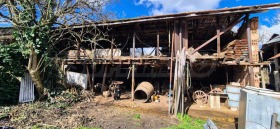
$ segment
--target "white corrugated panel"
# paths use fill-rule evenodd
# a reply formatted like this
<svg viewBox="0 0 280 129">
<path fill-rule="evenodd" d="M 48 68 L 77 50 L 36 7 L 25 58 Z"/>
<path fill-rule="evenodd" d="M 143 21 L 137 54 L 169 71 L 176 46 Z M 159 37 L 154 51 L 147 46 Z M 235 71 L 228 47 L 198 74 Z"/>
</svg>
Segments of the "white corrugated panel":
<svg viewBox="0 0 280 129">
<path fill-rule="evenodd" d="M 70 84 L 74 84 L 82 86 L 84 89 L 87 89 L 87 80 L 88 82 L 87 77 L 87 75 L 85 74 L 73 72 L 67 71 L 67 83 Z"/>
<path fill-rule="evenodd" d="M 34 93 L 34 83 L 33 83 L 31 78 L 29 74 L 30 73 L 25 73 L 24 76 L 21 81 L 20 88 L 19 102 L 21 103 L 34 101 L 35 98 Z"/>
</svg>

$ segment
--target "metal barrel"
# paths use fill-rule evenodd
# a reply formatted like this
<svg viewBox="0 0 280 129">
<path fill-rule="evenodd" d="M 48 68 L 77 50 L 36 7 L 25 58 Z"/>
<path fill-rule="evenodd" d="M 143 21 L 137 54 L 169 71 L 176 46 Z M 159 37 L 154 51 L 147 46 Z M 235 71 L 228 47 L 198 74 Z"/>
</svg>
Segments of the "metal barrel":
<svg viewBox="0 0 280 129">
<path fill-rule="evenodd" d="M 240 94 L 241 86 L 227 85 L 226 88 L 229 99 L 228 102 L 229 107 L 239 108 Z"/>
<path fill-rule="evenodd" d="M 135 100 L 139 101 L 144 102 L 144 103 L 148 101 L 151 96 L 152 96 L 154 92 L 154 88 L 152 84 L 148 82 L 144 82 L 146 81 L 142 82 L 137 86 L 137 87 L 134 93 L 134 96 Z"/>
</svg>

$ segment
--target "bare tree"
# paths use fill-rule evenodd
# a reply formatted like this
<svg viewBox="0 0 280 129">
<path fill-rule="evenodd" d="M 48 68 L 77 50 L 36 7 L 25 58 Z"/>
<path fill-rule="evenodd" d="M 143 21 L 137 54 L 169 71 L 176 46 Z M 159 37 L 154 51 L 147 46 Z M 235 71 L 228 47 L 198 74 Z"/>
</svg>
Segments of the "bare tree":
<svg viewBox="0 0 280 129">
<path fill-rule="evenodd" d="M 110 2 L 109 0 L 2 0 L 0 6 L 0 15 L 6 22 L 11 23 L 14 31 L 14 37 L 16 41 L 20 46 L 22 54 L 28 59 L 28 64 L 24 64 L 29 72 L 35 84 L 40 96 L 42 96 L 44 92 L 44 85 L 40 73 L 43 68 L 48 64 L 51 52 L 56 44 L 63 40 L 72 41 L 77 43 L 88 42 L 97 45 L 98 41 L 102 40 L 106 40 L 106 34 L 98 29 L 95 25 L 96 22 L 102 22 L 108 20 L 112 14 L 104 11 L 104 6 Z"/>
</svg>

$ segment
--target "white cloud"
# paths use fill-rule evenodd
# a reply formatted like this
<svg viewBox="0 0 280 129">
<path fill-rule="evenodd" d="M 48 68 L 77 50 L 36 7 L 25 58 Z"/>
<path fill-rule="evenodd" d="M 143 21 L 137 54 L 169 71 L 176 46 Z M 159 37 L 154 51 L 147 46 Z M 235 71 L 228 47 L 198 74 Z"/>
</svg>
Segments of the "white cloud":
<svg viewBox="0 0 280 129">
<path fill-rule="evenodd" d="M 150 15 L 157 15 L 175 13 L 191 11 L 206 10 L 218 8 L 221 0 L 137 0 L 136 2 L 135 0 L 135 5 L 144 5 L 149 8 L 151 8 Z"/>
<path fill-rule="evenodd" d="M 261 44 L 265 44 L 271 37 L 274 34 L 280 34 L 280 13 L 278 13 L 278 15 L 269 22 L 274 23 L 271 25 L 260 25 L 259 33 L 260 37 L 260 41 L 259 41 Z"/>
</svg>

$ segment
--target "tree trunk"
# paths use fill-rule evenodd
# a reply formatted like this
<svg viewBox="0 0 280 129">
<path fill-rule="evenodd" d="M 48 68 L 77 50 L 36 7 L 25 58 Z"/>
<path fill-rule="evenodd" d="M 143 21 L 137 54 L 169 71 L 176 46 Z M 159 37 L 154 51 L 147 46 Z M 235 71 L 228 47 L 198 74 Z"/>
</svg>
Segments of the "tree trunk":
<svg viewBox="0 0 280 129">
<path fill-rule="evenodd" d="M 44 92 L 44 86 L 42 82 L 42 80 L 40 76 L 39 68 L 37 67 L 38 65 L 37 55 L 34 50 L 35 49 L 32 49 L 30 54 L 28 66 L 28 70 L 30 74 L 31 78 L 35 85 L 37 91 L 38 91 L 40 99 L 43 96 Z"/>
</svg>

